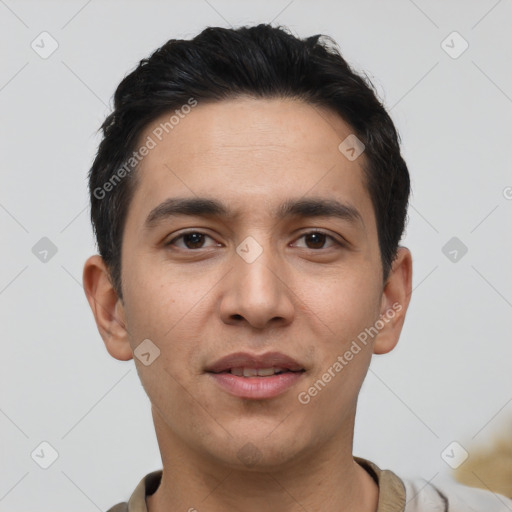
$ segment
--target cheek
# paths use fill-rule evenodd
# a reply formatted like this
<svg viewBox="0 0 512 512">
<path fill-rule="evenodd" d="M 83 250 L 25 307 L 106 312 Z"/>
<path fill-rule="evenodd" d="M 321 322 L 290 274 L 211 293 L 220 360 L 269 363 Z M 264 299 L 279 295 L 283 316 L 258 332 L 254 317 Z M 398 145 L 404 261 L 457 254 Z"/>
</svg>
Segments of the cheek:
<svg viewBox="0 0 512 512">
<path fill-rule="evenodd" d="M 153 262 L 147 262 L 139 261 L 137 265 L 127 265 L 124 281 L 125 297 L 129 309 L 127 317 L 130 321 L 131 332 L 141 336 L 159 338 L 169 336 L 176 325 L 178 325 L 181 319 L 186 317 L 194 307 L 198 300 L 196 291 L 197 287 L 166 269 L 165 265 L 157 265 Z"/>
<path fill-rule="evenodd" d="M 210 287 L 192 279 L 181 278 L 174 272 L 163 271 L 161 267 L 140 264 L 131 275 L 125 292 L 127 326 L 130 337 L 130 343 L 134 351 L 142 340 L 149 339 L 154 343 L 160 352 L 155 364 L 155 375 L 142 366 L 139 375 L 146 380 L 145 387 L 155 384 L 150 393 L 158 393 L 157 384 L 160 379 L 170 391 L 174 389 L 179 394 L 180 385 L 186 386 L 199 366 L 198 358 L 200 353 L 199 348 L 205 337 L 205 309 L 208 301 L 205 293 Z M 180 396 L 174 398 L 179 401 Z M 142 364 L 136 361 L 137 366 Z"/>
<path fill-rule="evenodd" d="M 325 328 L 327 336 L 331 341 L 333 351 L 342 350 L 346 343 L 357 337 L 359 333 L 374 323 L 379 316 L 380 306 L 380 293 L 375 281 L 365 272 L 359 273 L 348 272 L 344 276 L 333 276 L 329 279 L 324 279 L 321 288 L 310 286 L 306 287 L 302 295 L 303 299 L 309 310 L 317 316 Z"/>
<path fill-rule="evenodd" d="M 152 406 L 156 408 L 160 416 L 168 428 L 177 433 L 183 438 L 194 437 L 194 432 L 199 436 L 204 436 L 204 425 L 209 419 L 208 415 L 215 417 L 215 411 L 210 411 L 207 400 L 196 390 L 190 391 L 188 384 L 182 375 L 177 374 L 173 368 L 169 368 L 169 362 L 163 355 L 148 367 L 137 365 L 138 374 L 144 389 L 151 402 Z"/>
</svg>

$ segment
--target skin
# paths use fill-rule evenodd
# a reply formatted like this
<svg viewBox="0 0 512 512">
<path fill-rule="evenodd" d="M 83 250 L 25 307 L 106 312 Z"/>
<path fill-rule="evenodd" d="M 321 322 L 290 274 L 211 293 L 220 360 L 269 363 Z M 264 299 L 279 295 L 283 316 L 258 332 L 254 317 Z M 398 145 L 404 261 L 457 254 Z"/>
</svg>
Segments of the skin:
<svg viewBox="0 0 512 512">
<path fill-rule="evenodd" d="M 97 254 L 86 260 L 83 276 L 84 288 L 107 351 L 115 358 L 126 362 L 143 339 L 149 339 L 160 349 L 160 356 L 147 367 L 134 357 L 139 376 L 152 404 L 152 412 L 164 469 L 161 485 L 147 501 L 149 512 L 197 509 L 210 512 L 230 510 L 258 511 L 272 503 L 272 511 L 376 511 L 379 487 L 351 456 L 357 397 L 373 355 L 391 351 L 399 339 L 411 293 L 412 265 L 410 250 L 400 247 L 391 272 L 384 285 L 375 216 L 363 176 L 364 154 L 350 162 L 337 147 L 353 130 L 334 113 L 294 100 L 241 98 L 213 103 L 199 103 L 141 162 L 138 185 L 127 216 L 122 247 L 123 302 L 117 297 L 102 259 Z M 226 355 L 240 350 L 258 354 L 277 350 L 297 360 L 306 370 L 299 384 L 279 396 L 264 400 L 239 399 L 223 391 L 205 371 L 206 366 Z M 238 214 L 231 220 L 191 216 L 170 217 L 146 232 L 143 223 L 151 210 L 169 197 L 197 197 L 220 199 Z M 312 197 L 337 200 L 357 208 L 363 221 L 354 223 L 333 217 L 276 219 L 271 211 L 284 200 Z M 327 371 L 364 329 L 370 327 L 396 303 L 402 306 L 368 344 L 305 406 L 296 398 Z M 235 252 L 238 245 L 251 235 L 264 251 L 250 264 Z M 165 246 L 187 229 L 207 234 L 202 241 L 181 238 Z M 343 247 L 328 239 L 303 236 L 317 229 L 347 244 Z M 140 140 L 144 141 L 168 114 L 147 127 Z"/>
</svg>

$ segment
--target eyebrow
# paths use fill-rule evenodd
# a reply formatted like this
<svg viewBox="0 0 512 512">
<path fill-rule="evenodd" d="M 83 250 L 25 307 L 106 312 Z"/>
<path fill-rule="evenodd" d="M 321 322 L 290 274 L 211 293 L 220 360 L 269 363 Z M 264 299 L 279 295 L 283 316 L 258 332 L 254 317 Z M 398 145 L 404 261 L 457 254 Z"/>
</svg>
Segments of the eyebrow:
<svg viewBox="0 0 512 512">
<path fill-rule="evenodd" d="M 144 229 L 148 231 L 154 228 L 161 222 L 166 219 L 178 216 L 198 216 L 228 220 L 238 218 L 238 213 L 232 212 L 226 205 L 215 199 L 197 197 L 193 198 L 168 198 L 152 210 L 147 217 L 144 224 Z M 332 217 L 355 223 L 360 222 L 364 228 L 364 222 L 362 216 L 354 206 L 342 203 L 337 200 L 321 198 L 291 199 L 284 202 L 272 213 L 280 220 L 293 217 L 305 218 L 320 217 Z"/>
</svg>

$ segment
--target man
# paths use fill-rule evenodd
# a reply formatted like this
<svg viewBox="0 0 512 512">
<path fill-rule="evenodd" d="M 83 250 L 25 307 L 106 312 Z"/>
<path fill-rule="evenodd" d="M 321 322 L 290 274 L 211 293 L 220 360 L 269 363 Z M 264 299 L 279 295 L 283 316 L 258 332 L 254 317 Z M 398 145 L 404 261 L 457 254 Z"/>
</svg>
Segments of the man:
<svg viewBox="0 0 512 512">
<path fill-rule="evenodd" d="M 373 354 L 389 353 L 398 341 L 411 295 L 412 261 L 409 249 L 398 246 L 404 229 L 410 186 L 408 170 L 401 156 L 396 128 L 368 84 L 350 69 L 333 45 L 317 36 L 300 40 L 281 29 L 263 25 L 235 29 L 209 28 L 190 41 L 170 40 L 122 81 L 115 94 L 114 110 L 102 126 L 104 135 L 90 173 L 91 215 L 100 253 L 86 260 L 83 277 L 85 291 L 108 352 L 119 361 L 133 358 L 150 402 L 164 469 L 145 476 L 128 501 L 114 506 L 109 512 L 134 512 L 259 510 L 347 512 L 438 510 L 453 510 L 501 510 L 495 494 L 459 488 L 457 498 L 424 483 L 407 482 L 365 460 L 353 457 L 352 446 L 357 397 Z"/>
</svg>

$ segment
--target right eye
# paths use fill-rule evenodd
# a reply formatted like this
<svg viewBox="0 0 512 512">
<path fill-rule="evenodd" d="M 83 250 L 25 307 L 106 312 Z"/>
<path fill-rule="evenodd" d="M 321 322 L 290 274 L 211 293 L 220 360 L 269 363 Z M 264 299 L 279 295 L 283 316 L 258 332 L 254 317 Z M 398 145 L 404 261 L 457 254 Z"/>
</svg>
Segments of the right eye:
<svg viewBox="0 0 512 512">
<path fill-rule="evenodd" d="M 206 234 L 198 231 L 187 231 L 189 232 L 182 233 L 165 244 L 167 246 L 176 245 L 176 241 L 181 240 L 185 246 L 177 246 L 181 249 L 188 250 L 195 250 L 203 248 L 203 245 L 206 238 L 213 240 L 213 238 Z M 217 247 L 220 244 L 216 243 Z"/>
</svg>

